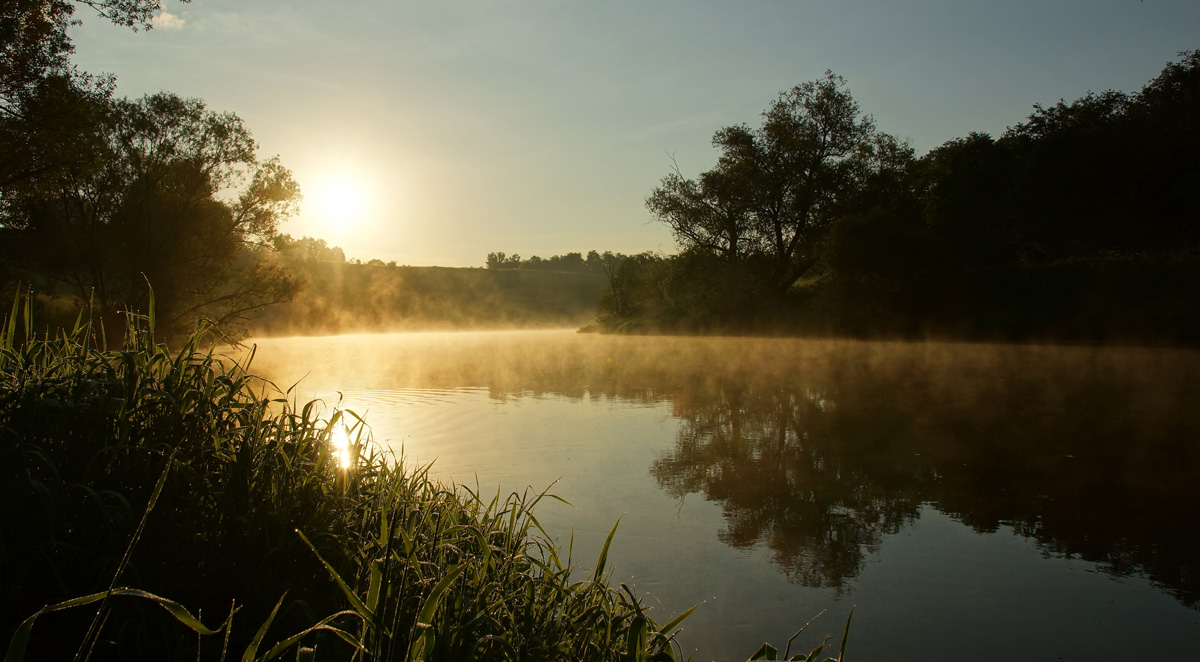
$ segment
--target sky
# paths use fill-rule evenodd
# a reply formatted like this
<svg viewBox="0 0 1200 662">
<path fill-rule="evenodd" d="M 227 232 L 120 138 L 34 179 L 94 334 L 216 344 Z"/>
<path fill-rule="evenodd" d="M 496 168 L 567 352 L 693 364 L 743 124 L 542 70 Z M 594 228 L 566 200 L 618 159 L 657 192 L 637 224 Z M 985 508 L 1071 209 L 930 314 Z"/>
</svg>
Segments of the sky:
<svg viewBox="0 0 1200 662">
<path fill-rule="evenodd" d="M 1108 89 L 1136 92 L 1181 51 L 1200 48 L 1200 3 L 1193 0 L 891 0 L 691 1 L 445 0 L 195 0 L 187 5 L 167 0 L 153 30 L 134 33 L 86 14 L 71 32 L 80 69 L 117 75 L 119 95 L 134 98 L 164 90 L 204 100 L 211 110 L 235 112 L 256 137 L 262 159 L 277 155 L 291 169 L 305 196 L 300 210 L 280 231 L 323 239 L 364 261 L 374 258 L 410 265 L 482 266 L 490 251 L 545 256 L 593 250 L 629 253 L 678 250 L 669 230 L 650 215 L 643 202 L 676 160 L 684 175 L 694 177 L 717 162 L 711 135 L 723 126 L 761 123 L 761 113 L 782 91 L 831 71 L 844 77 L 863 111 L 874 116 L 878 128 L 909 141 L 919 155 L 974 130 L 996 136 L 1028 117 L 1033 107 Z"/>
</svg>

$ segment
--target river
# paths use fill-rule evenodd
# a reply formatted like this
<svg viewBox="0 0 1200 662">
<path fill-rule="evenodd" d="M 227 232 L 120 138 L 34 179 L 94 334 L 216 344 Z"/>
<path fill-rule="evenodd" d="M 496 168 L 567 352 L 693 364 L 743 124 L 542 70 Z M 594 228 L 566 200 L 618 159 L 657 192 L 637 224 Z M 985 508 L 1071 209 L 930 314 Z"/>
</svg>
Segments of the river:
<svg viewBox="0 0 1200 662">
<path fill-rule="evenodd" d="M 1195 350 L 718 338 L 615 337 L 555 331 L 432 333 L 257 339 L 253 369 L 302 402 L 312 398 L 364 415 L 376 441 L 397 451 L 411 466 L 432 463 L 430 475 L 493 493 L 548 489 L 571 505 L 545 499 L 535 511 L 544 527 L 572 552 L 582 571 L 591 567 L 611 527 L 620 520 L 609 558 L 613 578 L 645 596 L 659 622 L 701 602 L 677 640 L 699 660 L 744 660 L 766 640 L 779 647 L 809 618 L 826 611 L 792 646 L 807 651 L 826 634 L 839 635 L 851 608 L 855 608 L 847 655 L 859 660 L 1193 659 L 1200 636 L 1200 355 Z"/>
</svg>

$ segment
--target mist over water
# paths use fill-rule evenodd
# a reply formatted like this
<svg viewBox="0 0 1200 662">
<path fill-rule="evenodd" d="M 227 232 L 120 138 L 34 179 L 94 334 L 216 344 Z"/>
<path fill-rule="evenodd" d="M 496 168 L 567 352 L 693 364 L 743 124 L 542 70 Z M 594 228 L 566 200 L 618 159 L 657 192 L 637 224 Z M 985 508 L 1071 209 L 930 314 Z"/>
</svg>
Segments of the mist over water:
<svg viewBox="0 0 1200 662">
<path fill-rule="evenodd" d="M 581 335 L 566 330 L 405 334 L 261 339 L 252 369 L 304 401 L 313 397 L 364 414 L 376 440 L 397 450 L 409 463 L 433 463 L 431 475 L 492 492 L 550 489 L 574 506 L 544 500 L 538 519 L 566 545 L 574 531 L 574 557 L 588 569 L 614 522 L 621 521 L 610 557 L 615 577 L 656 598 L 661 620 L 707 600 L 687 622 L 680 641 L 700 659 L 744 659 L 765 640 L 780 645 L 817 611 L 830 610 L 795 645 L 808 650 L 823 633 L 839 632 L 847 611 L 857 604 L 849 651 L 866 659 L 1057 657 L 1151 655 L 1183 660 L 1200 638 L 1199 498 L 1193 485 L 1200 459 L 1200 354 L 1194 350 Z"/>
</svg>

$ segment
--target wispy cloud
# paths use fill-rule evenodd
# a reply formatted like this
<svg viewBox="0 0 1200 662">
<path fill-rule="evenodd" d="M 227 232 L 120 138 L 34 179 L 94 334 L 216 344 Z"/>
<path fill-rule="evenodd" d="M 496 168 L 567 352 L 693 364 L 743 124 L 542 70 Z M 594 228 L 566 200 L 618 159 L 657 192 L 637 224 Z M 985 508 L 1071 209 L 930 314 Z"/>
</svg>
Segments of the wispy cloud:
<svg viewBox="0 0 1200 662">
<path fill-rule="evenodd" d="M 185 23 L 185 19 L 178 15 L 166 11 L 162 11 L 152 19 L 152 24 L 155 28 L 163 30 L 181 30 Z"/>
</svg>

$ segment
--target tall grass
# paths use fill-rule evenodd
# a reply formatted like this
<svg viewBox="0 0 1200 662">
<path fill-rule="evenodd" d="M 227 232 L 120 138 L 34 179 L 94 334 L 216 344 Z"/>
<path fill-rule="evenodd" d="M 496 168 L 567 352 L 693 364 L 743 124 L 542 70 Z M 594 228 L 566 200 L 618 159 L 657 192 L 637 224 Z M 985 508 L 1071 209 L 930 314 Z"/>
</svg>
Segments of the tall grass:
<svg viewBox="0 0 1200 662">
<path fill-rule="evenodd" d="M 27 659 L 268 659 L 373 660 L 674 660 L 681 655 L 673 636 L 690 609 L 662 625 L 626 586 L 611 587 L 606 570 L 611 533 L 590 573 L 580 580 L 569 545 L 564 555 L 532 512 L 546 492 L 486 496 L 432 481 L 426 468 L 409 467 L 372 443 L 364 422 L 349 410 L 322 417 L 322 403 L 301 404 L 249 372 L 252 352 L 240 364 L 203 349 L 199 332 L 174 353 L 155 341 L 153 317 L 131 316 L 121 346 L 111 350 L 82 316 L 70 331 L 34 333 L 28 298 L 18 298 L 0 330 L 0 604 L 0 636 L 8 645 L 5 662 Z"/>
<path fill-rule="evenodd" d="M 553 659 L 674 659 L 679 652 L 670 635 L 681 619 L 660 626 L 634 594 L 606 583 L 604 549 L 590 576 L 575 582 L 573 560 L 552 543 L 531 510 L 545 494 L 482 495 L 433 482 L 424 469 L 408 467 L 373 444 L 362 421 L 349 411 L 322 418 L 320 403 L 299 404 L 249 373 L 249 360 L 231 363 L 200 347 L 198 334 L 173 353 L 154 340 L 152 319 L 133 316 L 119 349 L 107 349 L 85 320 L 58 334 L 34 334 L 26 300 L 17 302 L 0 332 L 0 567 L 0 633 L 10 645 L 6 659 L 273 659 L 292 649 L 318 649 L 320 659 L 524 660 Z M 347 432 L 350 443 L 343 456 L 330 443 Z"/>
</svg>

